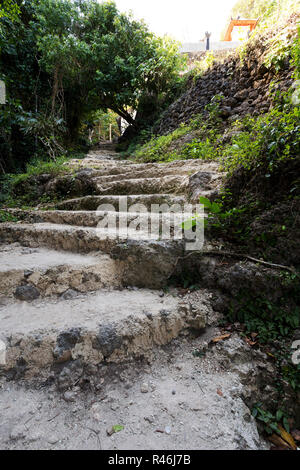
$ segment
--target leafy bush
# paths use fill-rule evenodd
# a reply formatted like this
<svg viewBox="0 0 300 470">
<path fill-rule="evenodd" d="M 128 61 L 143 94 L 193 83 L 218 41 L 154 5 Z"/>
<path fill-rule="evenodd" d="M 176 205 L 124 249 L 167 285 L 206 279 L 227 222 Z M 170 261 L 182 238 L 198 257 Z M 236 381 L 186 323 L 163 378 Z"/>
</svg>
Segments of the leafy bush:
<svg viewBox="0 0 300 470">
<path fill-rule="evenodd" d="M 204 123 L 202 123 L 202 127 L 197 131 L 200 133 L 200 138 L 191 140 L 193 141 L 182 148 L 180 152 L 182 157 L 188 159 L 217 160 L 220 156 L 221 149 L 219 146 L 218 142 L 221 136 L 216 128 L 211 129 Z"/>
<path fill-rule="evenodd" d="M 62 173 L 66 172 L 66 168 L 64 165 L 69 159 L 65 156 L 59 156 L 55 161 L 53 160 L 44 161 L 37 158 L 32 159 L 26 166 L 26 171 L 24 174 L 16 175 L 15 177 L 15 181 L 22 178 L 27 178 L 31 176 L 36 176 L 42 174 L 49 174 L 54 176 Z"/>
<path fill-rule="evenodd" d="M 293 13 L 299 11 L 299 0 L 282 0 L 278 1 L 274 0 L 237 0 L 232 9 L 231 10 L 228 20 L 229 21 L 231 17 L 235 18 L 239 15 L 243 18 L 260 18 L 259 24 L 256 28 L 258 32 L 277 23 L 279 19 L 285 19 Z M 224 30 L 223 34 L 225 34 Z"/>
<path fill-rule="evenodd" d="M 298 80 L 300 79 L 300 28 L 299 26 L 297 37 L 294 42 L 291 51 L 291 64 L 293 68 L 294 66 L 294 77 L 297 81 Z"/>
<path fill-rule="evenodd" d="M 269 112 L 257 118 L 246 117 L 242 122 L 236 122 L 234 127 L 238 134 L 233 137 L 231 142 L 224 149 L 222 159 L 223 168 L 231 173 L 240 166 L 248 170 L 263 166 L 266 170 L 266 178 L 273 171 L 280 161 L 287 159 L 295 158 L 300 153 L 300 107 L 286 103 L 281 110 L 279 107 L 274 108 Z"/>
<path fill-rule="evenodd" d="M 266 299 L 258 297 L 254 300 L 248 296 L 246 292 L 241 292 L 239 300 L 241 304 L 240 308 L 236 311 L 236 307 L 231 309 L 228 315 L 229 321 L 239 321 L 245 325 L 245 335 L 256 331 L 260 343 L 268 343 L 288 336 L 292 331 L 300 326 L 299 308 L 296 308 L 291 311 L 287 310 L 285 303 L 283 302 L 279 305 L 275 305 Z"/>
<path fill-rule="evenodd" d="M 283 427 L 289 434 L 290 430 L 288 420 L 288 419 L 284 412 L 280 409 L 277 410 L 275 414 L 272 413 L 263 409 L 261 403 L 256 403 L 252 410 L 252 416 L 258 420 L 263 423 L 263 427 L 265 432 L 270 435 L 274 433 L 274 432 L 281 436 L 281 433 L 278 425 L 282 420 Z"/>
</svg>

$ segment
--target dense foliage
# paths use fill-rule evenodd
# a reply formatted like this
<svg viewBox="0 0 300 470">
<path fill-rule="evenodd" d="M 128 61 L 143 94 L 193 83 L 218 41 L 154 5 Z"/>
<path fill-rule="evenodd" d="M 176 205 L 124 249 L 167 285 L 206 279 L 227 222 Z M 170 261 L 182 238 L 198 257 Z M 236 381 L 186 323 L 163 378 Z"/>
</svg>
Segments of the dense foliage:
<svg viewBox="0 0 300 470">
<path fill-rule="evenodd" d="M 159 38 L 150 32 L 145 24 L 119 12 L 114 2 L 109 1 L 100 3 L 94 0 L 82 2 L 78 0 L 16 0 L 20 11 L 19 16 L 6 15 L 1 18 L 0 43 L 0 79 L 5 80 L 7 91 L 7 105 L 0 110 L 0 159 L 2 172 L 23 166 L 34 155 L 47 152 L 52 159 L 63 153 L 64 149 L 74 148 L 80 141 L 80 131 L 93 112 L 110 109 L 133 125 L 138 125 L 145 117 L 144 107 L 154 113 L 163 104 L 174 85 L 179 79 L 178 72 L 182 67 L 184 59 L 178 52 L 178 44 L 167 38 Z M 138 110 L 135 122 L 130 109 Z"/>
<path fill-rule="evenodd" d="M 19 13 L 19 8 L 15 0 L 2 0 L 0 6 L 0 18 L 6 17 L 12 19 L 16 19 Z"/>
</svg>

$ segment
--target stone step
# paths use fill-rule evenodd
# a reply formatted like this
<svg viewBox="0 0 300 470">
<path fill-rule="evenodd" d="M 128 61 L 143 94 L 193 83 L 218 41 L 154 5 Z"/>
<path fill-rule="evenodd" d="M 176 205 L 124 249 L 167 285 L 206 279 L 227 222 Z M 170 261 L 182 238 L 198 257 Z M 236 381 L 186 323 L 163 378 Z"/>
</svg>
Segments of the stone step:
<svg viewBox="0 0 300 470">
<path fill-rule="evenodd" d="M 99 253 L 88 255 L 83 255 L 40 248 L 32 248 L 20 246 L 17 242 L 10 245 L 0 246 L 0 297 L 4 303 L 7 297 L 15 296 L 17 298 L 29 301 L 39 297 L 46 297 L 54 295 L 70 296 L 74 292 L 84 292 L 95 291 L 105 287 L 121 287 L 121 272 L 117 262 L 107 254 Z"/>
<path fill-rule="evenodd" d="M 107 160 L 99 159 L 93 156 L 88 155 L 84 160 L 72 160 L 65 165 L 88 171 L 94 170 L 95 174 L 104 176 L 123 175 L 137 175 L 137 177 L 152 177 L 172 175 L 185 175 L 192 174 L 199 171 L 212 172 L 216 173 L 219 172 L 219 163 L 214 161 L 206 161 L 194 159 L 173 161 L 168 163 L 136 163 L 132 161 L 116 160 L 111 159 Z"/>
<path fill-rule="evenodd" d="M 174 175 L 161 177 L 121 179 L 109 182 L 103 182 L 101 178 L 95 178 L 97 185 L 99 195 L 116 195 L 114 194 L 123 195 L 148 194 L 161 193 L 173 193 L 184 194 L 184 186 L 181 191 L 182 180 L 182 176 L 175 176 Z"/>
<path fill-rule="evenodd" d="M 150 222 L 158 224 L 162 227 L 162 224 L 169 224 L 173 227 L 175 226 L 179 228 L 183 222 L 190 218 L 193 214 L 189 212 L 159 213 L 153 212 L 122 212 L 98 210 L 96 211 L 67 211 L 53 210 L 49 211 L 33 210 L 9 209 L 8 212 L 16 217 L 20 220 L 30 223 L 43 223 L 62 224 L 89 227 L 96 227 L 100 222 L 108 219 L 115 220 L 118 226 L 127 226 L 139 223 L 144 227 Z"/>
<path fill-rule="evenodd" d="M 71 300 L 53 299 L 37 300 L 31 303 L 17 302 L 0 308 L 0 318 L 1 324 L 0 337 L 2 348 L 0 373 L 8 374 L 11 378 L 16 377 L 30 378 L 67 361 L 80 359 L 83 364 L 96 365 L 102 362 L 119 362 L 143 355 L 156 345 L 166 344 L 189 328 L 200 330 L 205 327 L 208 310 L 207 304 L 198 299 L 196 303 L 180 300 L 177 296 L 169 294 L 162 297 L 157 292 L 143 289 L 134 291 L 126 289 L 120 291 L 103 291 L 95 294 L 81 295 Z"/>
<path fill-rule="evenodd" d="M 101 205 L 112 205 L 116 211 L 121 211 L 120 208 L 126 206 L 128 208 L 136 204 L 143 204 L 147 210 L 151 210 L 151 205 L 166 205 L 165 210 L 163 206 L 161 211 L 169 211 L 168 206 L 172 206 L 174 204 L 178 204 L 183 205 L 187 203 L 187 199 L 183 196 L 176 196 L 172 194 L 138 194 L 136 195 L 130 195 L 126 196 L 122 195 L 94 196 L 86 196 L 78 198 L 75 198 L 63 201 L 52 206 L 48 205 L 46 208 L 62 210 L 71 210 L 76 211 L 80 210 L 91 211 L 96 211 Z"/>
<path fill-rule="evenodd" d="M 30 248 L 45 247 L 61 251 L 67 251 L 75 253 L 85 253 L 102 252 L 110 255 L 115 260 L 121 263 L 119 268 L 122 273 L 122 281 L 124 285 L 135 285 L 141 287 L 158 288 L 165 284 L 173 270 L 177 257 L 182 257 L 184 250 L 184 240 L 160 240 L 148 239 L 148 233 L 128 229 L 128 235 L 122 232 L 117 239 L 115 230 L 106 231 L 92 227 L 83 227 L 44 223 L 31 224 L 15 223 L 2 223 L 0 227 L 0 242 L 5 243 L 17 242 Z"/>
<path fill-rule="evenodd" d="M 101 169 L 84 168 L 80 171 L 86 173 L 93 178 L 97 178 L 99 182 L 110 182 L 122 179 L 158 178 L 175 176 L 183 178 L 183 177 L 192 175 L 199 172 L 211 173 L 212 176 L 220 174 L 216 163 L 212 162 L 204 164 L 203 162 L 199 163 L 193 163 L 198 161 L 193 160 L 192 163 L 179 166 L 158 164 L 156 165 L 151 164 L 147 165 L 133 165 L 125 167 L 119 166 L 115 167 L 111 165 Z"/>
</svg>

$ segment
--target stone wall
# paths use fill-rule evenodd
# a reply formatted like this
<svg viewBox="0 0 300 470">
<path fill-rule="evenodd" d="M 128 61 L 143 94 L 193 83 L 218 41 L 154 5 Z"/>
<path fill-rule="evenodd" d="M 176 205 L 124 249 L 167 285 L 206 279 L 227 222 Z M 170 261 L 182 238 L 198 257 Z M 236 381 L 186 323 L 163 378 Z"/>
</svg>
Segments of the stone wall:
<svg viewBox="0 0 300 470">
<path fill-rule="evenodd" d="M 209 70 L 195 80 L 192 76 L 188 81 L 186 91 L 165 112 L 154 130 L 158 134 L 166 134 L 174 130 L 182 123 L 187 123 L 194 115 L 205 112 L 205 107 L 217 93 L 224 96 L 221 107 L 221 115 L 224 120 L 233 120 L 242 117 L 247 114 L 254 116 L 268 111 L 272 105 L 269 90 L 270 84 L 273 80 L 277 88 L 284 92 L 293 84 L 292 73 L 288 57 L 278 73 L 274 68 L 267 68 L 264 63 L 268 49 L 269 40 L 279 32 L 279 28 L 253 39 L 248 44 L 246 54 L 242 62 L 238 53 L 234 52 L 222 62 L 215 62 Z M 293 15 L 285 27 L 286 37 L 291 39 L 296 36 L 297 24 L 300 15 Z"/>
</svg>

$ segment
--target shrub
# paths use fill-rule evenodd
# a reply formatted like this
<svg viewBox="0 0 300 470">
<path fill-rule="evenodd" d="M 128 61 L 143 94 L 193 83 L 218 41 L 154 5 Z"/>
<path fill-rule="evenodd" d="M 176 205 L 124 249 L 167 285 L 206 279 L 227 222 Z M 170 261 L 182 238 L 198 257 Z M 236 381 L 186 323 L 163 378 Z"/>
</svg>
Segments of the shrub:
<svg viewBox="0 0 300 470">
<path fill-rule="evenodd" d="M 269 112 L 255 119 L 247 117 L 243 122 L 237 122 L 234 129 L 239 131 L 229 144 L 224 149 L 222 160 L 224 169 L 231 173 L 240 166 L 248 170 L 264 166 L 266 170 L 266 177 L 268 177 L 278 164 L 282 160 L 295 158 L 300 153 L 300 110 L 299 106 L 293 106 L 289 103 L 286 103 L 281 110 L 279 107 L 274 108 Z"/>
</svg>

